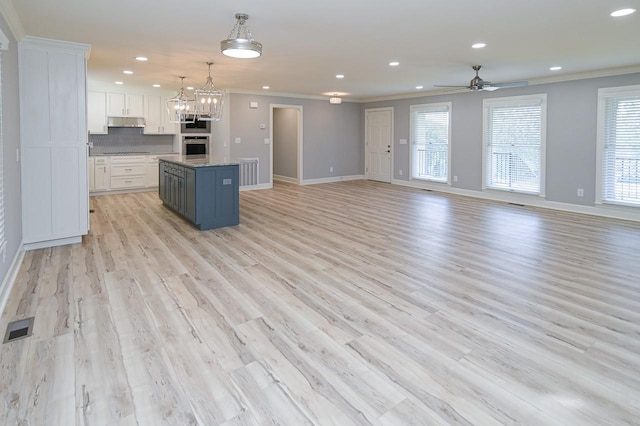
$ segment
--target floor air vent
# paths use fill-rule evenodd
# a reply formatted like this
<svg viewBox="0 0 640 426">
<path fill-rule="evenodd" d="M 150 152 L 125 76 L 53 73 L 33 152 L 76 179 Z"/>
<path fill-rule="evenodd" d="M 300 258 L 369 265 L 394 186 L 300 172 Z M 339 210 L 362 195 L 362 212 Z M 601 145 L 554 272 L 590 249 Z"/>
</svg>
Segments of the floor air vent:
<svg viewBox="0 0 640 426">
<path fill-rule="evenodd" d="M 34 321 L 34 317 L 30 317 L 25 319 L 12 322 L 8 324 L 3 343 L 6 343 L 12 341 L 17 340 L 28 337 L 32 334 L 33 325 Z"/>
</svg>

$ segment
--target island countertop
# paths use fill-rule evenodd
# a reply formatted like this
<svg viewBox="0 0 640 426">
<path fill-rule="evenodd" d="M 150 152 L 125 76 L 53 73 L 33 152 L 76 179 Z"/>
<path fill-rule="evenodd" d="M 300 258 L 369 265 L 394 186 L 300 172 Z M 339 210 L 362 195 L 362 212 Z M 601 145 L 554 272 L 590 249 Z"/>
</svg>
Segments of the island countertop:
<svg viewBox="0 0 640 426">
<path fill-rule="evenodd" d="M 158 160 L 170 162 L 184 166 L 193 168 L 197 167 L 220 166 L 237 165 L 240 163 L 227 161 L 223 158 L 209 155 L 192 155 L 188 156 L 176 154 L 164 155 L 158 157 Z"/>
</svg>

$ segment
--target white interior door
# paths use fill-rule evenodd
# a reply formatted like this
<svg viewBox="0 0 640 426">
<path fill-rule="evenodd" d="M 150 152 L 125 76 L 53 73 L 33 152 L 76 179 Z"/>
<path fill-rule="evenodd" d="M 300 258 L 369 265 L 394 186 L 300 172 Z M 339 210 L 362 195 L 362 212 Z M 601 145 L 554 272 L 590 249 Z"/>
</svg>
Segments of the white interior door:
<svg viewBox="0 0 640 426">
<path fill-rule="evenodd" d="M 382 108 L 380 109 L 369 109 L 365 111 L 366 125 L 366 144 L 365 148 L 366 154 L 366 179 L 391 183 L 391 151 L 393 135 L 393 108 Z"/>
</svg>

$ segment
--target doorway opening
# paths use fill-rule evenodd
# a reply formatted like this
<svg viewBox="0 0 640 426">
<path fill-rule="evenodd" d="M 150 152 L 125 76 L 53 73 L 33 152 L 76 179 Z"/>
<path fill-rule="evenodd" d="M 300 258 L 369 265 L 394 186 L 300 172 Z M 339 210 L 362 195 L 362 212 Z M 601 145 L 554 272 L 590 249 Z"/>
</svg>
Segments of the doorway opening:
<svg viewBox="0 0 640 426">
<path fill-rule="evenodd" d="M 271 120 L 271 180 L 277 180 L 299 184 L 302 184 L 303 178 L 303 107 L 300 105 L 291 105 L 271 104 L 270 122 Z"/>
</svg>

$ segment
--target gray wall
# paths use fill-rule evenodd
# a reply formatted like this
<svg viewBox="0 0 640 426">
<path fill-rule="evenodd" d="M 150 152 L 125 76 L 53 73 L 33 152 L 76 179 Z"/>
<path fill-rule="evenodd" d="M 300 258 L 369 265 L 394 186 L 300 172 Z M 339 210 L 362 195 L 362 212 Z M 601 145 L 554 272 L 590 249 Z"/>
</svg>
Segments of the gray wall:
<svg viewBox="0 0 640 426">
<path fill-rule="evenodd" d="M 286 177 L 297 178 L 297 160 L 298 110 L 291 108 L 275 108 L 273 114 L 273 160 L 274 174 Z"/>
<path fill-rule="evenodd" d="M 397 180 L 409 180 L 409 154 L 410 144 L 400 146 L 399 139 L 407 139 L 410 143 L 410 106 L 448 101 L 452 102 L 452 128 L 451 132 L 452 156 L 452 176 L 458 175 L 458 182 L 451 185 L 455 188 L 480 191 L 482 183 L 482 99 L 547 93 L 546 186 L 546 200 L 583 205 L 594 205 L 595 199 L 597 91 L 601 88 L 640 84 L 640 73 L 624 75 L 577 80 L 501 90 L 493 92 L 473 92 L 368 103 L 364 103 L 360 121 L 364 130 L 364 109 L 392 106 L 394 110 L 393 178 Z M 584 197 L 576 197 L 577 188 L 584 188 Z M 398 174 L 401 168 L 404 175 Z"/>
<path fill-rule="evenodd" d="M 269 167 L 270 146 L 263 143 L 265 138 L 270 138 L 270 104 L 303 106 L 303 180 L 341 176 L 362 175 L 364 168 L 364 159 L 362 129 L 360 118 L 362 109 L 360 104 L 345 102 L 339 105 L 332 105 L 326 100 L 318 100 L 273 96 L 241 94 L 231 94 L 229 98 L 230 124 L 230 148 L 231 159 L 246 157 L 258 157 L 260 161 L 260 183 L 269 182 L 271 171 Z M 251 101 L 258 102 L 258 108 L 252 110 L 249 106 Z M 234 143 L 236 136 L 241 138 L 241 144 Z M 265 124 L 265 129 L 260 129 L 260 124 Z M 334 167 L 334 173 L 329 172 L 330 167 Z"/>
<path fill-rule="evenodd" d="M 0 15 L 0 27 L 9 40 L 9 49 L 2 52 L 2 108 L 4 175 L 4 198 L 5 220 L 5 232 L 7 243 L 5 261 L 0 256 L 0 284 L 4 281 L 12 261 L 20 248 L 22 239 L 21 183 L 20 170 L 20 163 L 16 161 L 16 151 L 19 147 L 20 134 L 19 130 L 20 124 L 18 81 L 18 66 L 17 43 L 5 20 Z"/>
</svg>

